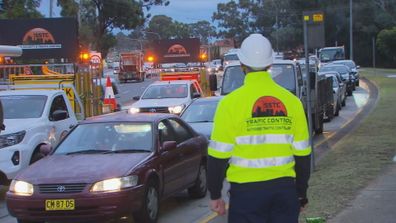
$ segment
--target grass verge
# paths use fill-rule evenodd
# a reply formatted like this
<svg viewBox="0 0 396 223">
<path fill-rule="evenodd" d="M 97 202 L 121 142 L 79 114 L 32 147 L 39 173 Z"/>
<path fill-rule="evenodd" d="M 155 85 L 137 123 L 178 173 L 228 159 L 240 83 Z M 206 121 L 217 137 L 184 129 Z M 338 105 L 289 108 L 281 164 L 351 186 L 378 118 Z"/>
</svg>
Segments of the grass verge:
<svg viewBox="0 0 396 223">
<path fill-rule="evenodd" d="M 358 191 L 367 186 L 369 182 L 379 175 L 387 165 L 391 164 L 393 156 L 396 155 L 396 142 L 394 138 L 396 126 L 396 78 L 390 78 L 386 76 L 392 74 L 396 74 L 396 70 L 376 69 L 365 69 L 360 74 L 372 82 L 378 87 L 379 93 L 379 100 L 375 109 L 363 121 L 359 127 L 340 140 L 320 161 L 317 165 L 315 172 L 311 175 L 309 192 L 309 205 L 301 215 L 300 222 L 304 222 L 305 217 L 323 217 L 328 219 L 334 216 L 340 211 L 347 206 L 350 201 L 357 195 Z"/>
</svg>

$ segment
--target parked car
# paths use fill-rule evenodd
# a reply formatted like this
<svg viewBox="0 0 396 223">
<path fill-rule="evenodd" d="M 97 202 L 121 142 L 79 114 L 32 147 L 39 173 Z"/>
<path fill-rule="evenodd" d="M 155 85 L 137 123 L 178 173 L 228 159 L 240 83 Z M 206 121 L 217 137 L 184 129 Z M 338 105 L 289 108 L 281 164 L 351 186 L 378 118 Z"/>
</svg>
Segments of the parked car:
<svg viewBox="0 0 396 223">
<path fill-rule="evenodd" d="M 6 196 L 7 206 L 10 214 L 17 218 L 18 222 L 43 222 L 47 221 L 86 222 L 100 222 L 105 220 L 134 217 L 140 222 L 156 222 L 159 211 L 159 201 L 175 193 L 188 189 L 189 195 L 194 198 L 200 198 L 206 196 L 206 158 L 208 141 L 204 136 L 197 133 L 187 124 L 177 116 L 169 114 L 133 114 L 124 111 L 87 119 L 78 124 L 54 150 L 42 145 L 41 152 L 47 156 L 22 172 L 13 180 Z"/>
<path fill-rule="evenodd" d="M 330 71 L 330 72 L 319 73 L 328 76 L 330 75 L 335 76 L 336 79 L 339 84 L 339 86 L 341 94 L 340 93 L 341 99 L 341 105 L 342 107 L 346 105 L 346 96 L 347 98 L 346 85 L 344 81 L 343 81 L 341 76 L 338 72 L 334 71 Z"/>
<path fill-rule="evenodd" d="M 193 101 L 180 115 L 182 119 L 188 123 L 194 130 L 204 135 L 209 139 L 211 138 L 211 134 L 213 126 L 214 117 L 219 101 L 224 97 L 220 96 L 216 96 L 214 97 L 200 98 Z"/>
<path fill-rule="evenodd" d="M 322 66 L 319 70 L 319 72 L 325 72 L 334 71 L 338 72 L 341 76 L 343 81 L 345 82 L 347 86 L 346 88 L 347 94 L 348 96 L 352 96 L 353 90 L 355 89 L 355 85 L 353 76 L 351 70 L 347 66 L 340 64 L 328 64 L 324 66 Z"/>
<path fill-rule="evenodd" d="M 334 64 L 342 64 L 348 66 L 350 68 L 355 79 L 355 82 L 356 86 L 359 86 L 360 79 L 359 70 L 360 66 L 357 66 L 354 62 L 353 60 L 340 60 L 332 62 Z"/>
<path fill-rule="evenodd" d="M 176 81 L 157 81 L 148 86 L 142 94 L 142 96 L 135 96 L 133 99 L 138 101 L 130 106 L 125 107 L 122 109 L 129 109 L 132 113 L 151 112 L 169 113 L 176 114 L 180 114 L 185 107 L 191 103 L 194 98 L 198 98 L 203 96 L 203 92 L 199 84 L 196 80 L 178 80 Z"/>
<path fill-rule="evenodd" d="M 6 91 L 0 91 L 0 99 L 3 105 L 4 121 L 6 128 L 0 135 L 0 184 L 8 184 L 19 172 L 38 160 L 42 157 L 39 150 L 40 145 L 47 143 L 54 145 L 58 143 L 61 138 L 67 134 L 71 127 L 77 124 L 77 118 L 64 90 L 8 90 Z"/>
<path fill-rule="evenodd" d="M 345 99 L 345 92 L 343 92 L 343 87 L 344 83 L 340 80 L 338 78 L 335 73 L 328 73 L 327 72 L 326 77 L 330 77 L 332 80 L 333 93 L 334 101 L 333 108 L 334 114 L 328 114 L 328 117 L 337 116 L 338 116 L 342 106 L 342 100 L 343 96 Z"/>
</svg>

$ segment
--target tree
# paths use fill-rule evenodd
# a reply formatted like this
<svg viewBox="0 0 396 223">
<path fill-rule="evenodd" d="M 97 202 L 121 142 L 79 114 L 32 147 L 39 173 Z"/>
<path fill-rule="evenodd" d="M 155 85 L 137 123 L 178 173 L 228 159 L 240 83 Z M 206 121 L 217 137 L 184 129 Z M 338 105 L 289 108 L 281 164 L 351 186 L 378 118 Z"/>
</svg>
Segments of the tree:
<svg viewBox="0 0 396 223">
<path fill-rule="evenodd" d="M 157 15 L 153 17 L 152 17 L 148 25 L 148 26 L 147 30 L 151 32 L 158 33 L 162 40 L 163 39 L 169 39 L 173 37 L 175 28 L 174 25 L 172 18 L 169 17 L 164 15 Z M 154 39 L 153 35 L 152 37 L 149 37 L 150 39 Z"/>
<path fill-rule="evenodd" d="M 244 0 L 243 3 L 246 3 L 246 5 L 240 4 L 232 0 L 227 3 L 219 3 L 217 6 L 217 11 L 212 16 L 212 20 L 218 22 L 218 26 L 220 29 L 217 34 L 218 37 L 230 38 L 234 38 L 235 41 L 240 44 L 244 38 L 254 31 L 254 22 L 252 19 L 251 9 L 250 11 L 247 6 L 252 6 L 248 4 L 251 1 Z"/>
<path fill-rule="evenodd" d="M 6 19 L 25 18 L 40 18 L 44 17 L 37 9 L 40 5 L 40 0 L 4 0 L 3 2 L 3 6 L 4 12 L 0 12 L 0 19 Z"/>
<path fill-rule="evenodd" d="M 195 23 L 188 24 L 190 29 L 191 35 L 192 36 L 200 39 L 200 42 L 203 44 L 208 44 L 210 38 L 215 36 L 216 34 L 216 28 L 207 21 L 199 21 Z"/>
<path fill-rule="evenodd" d="M 81 17 L 81 23 L 84 23 L 84 18 L 90 22 L 88 23 L 94 22 L 93 31 L 94 39 L 92 48 L 101 52 L 103 56 L 106 56 L 108 49 L 114 45 L 115 41 L 114 37 L 111 38 L 113 29 L 116 28 L 123 30 L 130 30 L 143 24 L 146 18 L 144 14 L 144 9 L 149 9 L 151 6 L 164 4 L 165 5 L 169 4 L 169 0 L 142 0 L 144 1 L 136 0 L 81 0 L 81 11 L 95 12 L 92 14 L 90 13 L 87 15 L 80 13 Z M 62 8 L 62 15 L 77 16 L 75 8 L 75 0 L 59 0 L 58 3 Z"/>
<path fill-rule="evenodd" d="M 187 38 L 191 37 L 191 30 L 189 25 L 187 24 L 175 21 L 173 24 L 173 33 L 172 38 L 180 39 Z"/>
<path fill-rule="evenodd" d="M 396 27 L 391 28 L 393 29 L 385 29 L 380 32 L 379 33 L 377 37 L 377 46 L 380 53 L 384 56 L 389 59 L 389 63 L 390 61 L 393 65 L 396 61 L 396 53 L 395 55 L 396 49 Z"/>
</svg>

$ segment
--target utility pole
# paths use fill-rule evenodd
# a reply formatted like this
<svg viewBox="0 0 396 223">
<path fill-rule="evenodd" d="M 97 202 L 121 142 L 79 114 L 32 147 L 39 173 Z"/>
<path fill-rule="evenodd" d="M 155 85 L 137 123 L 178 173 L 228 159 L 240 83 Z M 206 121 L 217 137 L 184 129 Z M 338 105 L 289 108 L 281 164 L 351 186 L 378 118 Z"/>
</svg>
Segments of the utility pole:
<svg viewBox="0 0 396 223">
<path fill-rule="evenodd" d="M 303 22 L 304 42 L 305 59 L 306 83 L 306 96 L 307 100 L 306 104 L 307 108 L 307 114 L 309 134 L 309 142 L 312 149 L 311 156 L 311 171 L 312 173 L 315 167 L 315 163 L 314 148 L 312 132 L 313 132 L 312 117 L 312 113 L 311 102 L 312 104 L 311 97 L 311 86 L 310 81 L 311 81 L 309 69 L 310 68 L 309 64 L 308 47 L 308 27 L 307 23 L 309 22 L 310 18 L 309 16 L 304 15 L 303 18 Z"/>
<path fill-rule="evenodd" d="M 372 37 L 372 59 L 373 67 L 375 70 L 376 66 L 376 50 L 375 37 Z"/>
<path fill-rule="evenodd" d="M 52 18 L 53 16 L 53 0 L 50 0 L 49 3 L 50 4 L 49 7 L 49 18 Z"/>
<path fill-rule="evenodd" d="M 350 60 L 353 60 L 353 0 L 351 0 L 349 1 L 350 5 L 350 28 L 349 26 L 350 30 Z"/>
<path fill-rule="evenodd" d="M 275 11 L 276 27 L 276 50 L 278 54 L 279 52 L 279 43 L 278 45 L 279 39 L 278 32 L 279 28 L 278 13 L 278 7 L 274 0 L 272 0 L 272 2 L 275 7 Z"/>
</svg>

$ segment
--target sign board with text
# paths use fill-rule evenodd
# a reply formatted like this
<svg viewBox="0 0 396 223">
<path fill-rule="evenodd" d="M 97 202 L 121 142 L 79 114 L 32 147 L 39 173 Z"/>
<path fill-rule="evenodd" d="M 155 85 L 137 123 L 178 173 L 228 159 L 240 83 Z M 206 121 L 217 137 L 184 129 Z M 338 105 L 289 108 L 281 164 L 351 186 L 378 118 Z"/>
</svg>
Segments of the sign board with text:
<svg viewBox="0 0 396 223">
<path fill-rule="evenodd" d="M 325 46 L 325 30 L 324 23 L 325 19 L 324 12 L 322 11 L 304 11 L 303 14 L 303 18 L 306 23 L 307 21 L 308 37 L 308 48 L 310 49 L 321 48 Z"/>
<path fill-rule="evenodd" d="M 22 58 L 31 59 L 52 59 L 65 58 L 73 61 L 77 58 L 78 52 L 78 29 L 77 20 L 74 18 L 43 18 L 39 19 L 0 19 L 0 30 L 2 30 L 0 37 L 0 45 L 12 45 L 21 47 L 23 51 Z"/>
<path fill-rule="evenodd" d="M 179 39 L 161 40 L 156 43 L 154 48 L 155 50 L 155 54 L 158 59 L 158 63 L 181 63 L 196 62 L 200 61 L 200 43 L 199 39 L 195 38 L 189 38 L 187 39 Z"/>
</svg>

